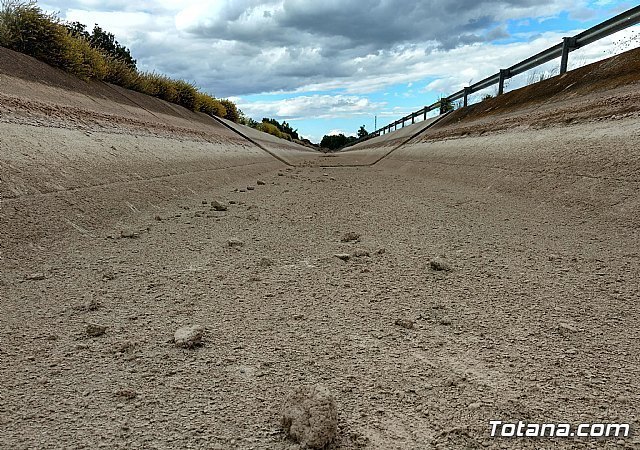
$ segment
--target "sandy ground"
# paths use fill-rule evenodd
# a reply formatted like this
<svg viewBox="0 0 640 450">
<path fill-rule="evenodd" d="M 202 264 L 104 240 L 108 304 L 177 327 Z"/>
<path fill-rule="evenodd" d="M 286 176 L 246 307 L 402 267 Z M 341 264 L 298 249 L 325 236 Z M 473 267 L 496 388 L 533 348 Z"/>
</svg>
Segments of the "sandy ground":
<svg viewBox="0 0 640 450">
<path fill-rule="evenodd" d="M 126 226 L 141 233 L 137 239 L 119 238 L 121 228 L 94 238 L 73 235 L 49 248 L 24 254 L 2 273 L 2 442 L 12 448 L 104 445 L 125 448 L 293 448 L 278 429 L 278 406 L 291 386 L 325 382 L 338 397 L 340 430 L 336 448 L 499 448 L 513 448 L 514 442 L 488 438 L 488 419 L 571 422 L 637 422 L 638 386 L 638 229 L 611 226 L 575 212 L 420 177 L 406 177 L 387 170 L 343 168 L 327 173 L 310 168 L 265 176 L 266 185 L 245 193 L 232 192 L 233 185 L 212 192 L 208 198 L 240 202 L 225 212 L 213 212 L 198 199 L 179 205 L 168 205 L 159 222 L 148 216 Z M 207 328 L 204 346 L 194 351 L 176 349 L 169 341 L 177 326 L 199 323 Z M 622 448 L 616 441 L 517 442 L 519 448 Z M 455 268 L 449 273 L 431 271 L 428 260 L 443 255 Z M 104 337 L 86 337 L 85 325 L 91 321 L 110 327 Z M 365 248 L 371 255 L 343 262 L 332 255 Z M 343 244 L 340 237 L 350 230 L 362 234 L 360 243 Z M 394 325 L 397 319 L 414 320 L 417 328 L 410 330 Z M 246 245 L 238 250 L 226 245 L 229 238 L 240 238 Z M 46 279 L 25 281 L 25 276 L 40 272 Z M 640 441 L 627 440 L 627 448 L 634 448 Z"/>
<path fill-rule="evenodd" d="M 144 448 L 299 449 L 279 427 L 280 405 L 292 387 L 322 382 L 336 395 L 339 434 L 329 449 L 466 449 L 639 448 L 638 413 L 640 368 L 639 257 L 640 140 L 636 82 L 622 93 L 619 86 L 595 98 L 591 116 L 554 126 L 550 121 L 531 126 L 534 117 L 560 116 L 571 105 L 535 107 L 538 116 L 527 110 L 510 130 L 496 124 L 519 117 L 513 108 L 493 121 L 481 115 L 443 124 L 373 166 L 349 167 L 350 158 L 362 158 L 362 151 L 329 156 L 293 154 L 293 168 L 203 120 L 189 129 L 189 119 L 152 110 L 155 120 L 133 110 L 127 121 L 67 110 L 49 121 L 1 97 L 3 201 L 0 205 L 0 386 L 0 448 Z M 582 423 L 631 423 L 635 434 L 625 439 L 491 439 L 489 420 Z M 191 350 L 176 348 L 171 341 L 177 327 L 198 323 L 206 328 L 203 345 Z M 620 117 L 603 119 L 602 98 L 616 99 Z M 444 258 L 452 270 L 439 272 L 429 265 L 432 258 Z M 88 323 L 106 326 L 104 335 L 93 337 L 86 333 Z M 116 153 L 104 161 L 87 157 L 104 147 Z M 347 232 L 359 234 L 358 242 L 341 242 Z M 228 205 L 228 211 L 214 211 L 213 199 Z M 70 164 L 45 163 L 52 154 Z M 353 256 L 346 262 L 334 256 L 345 252 Z M 330 160 L 347 166 L 322 168 Z M 74 139 L 50 138 L 67 132 Z M 234 144 L 235 161 L 225 142 Z"/>
</svg>

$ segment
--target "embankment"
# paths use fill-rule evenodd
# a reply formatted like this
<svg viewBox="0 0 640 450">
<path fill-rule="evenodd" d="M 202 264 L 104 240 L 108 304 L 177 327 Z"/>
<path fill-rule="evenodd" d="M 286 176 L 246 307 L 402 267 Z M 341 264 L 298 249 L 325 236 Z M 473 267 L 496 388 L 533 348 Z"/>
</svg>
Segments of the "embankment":
<svg viewBox="0 0 640 450">
<path fill-rule="evenodd" d="M 41 245 L 47 239 L 68 232 L 92 233 L 105 227 L 111 227 L 125 217 L 151 212 L 167 201 L 199 195 L 214 196 L 216 187 L 243 180 L 252 181 L 262 173 L 285 167 L 314 153 L 299 145 L 283 141 L 282 148 L 269 135 L 253 137 L 265 145 L 257 145 L 210 117 L 139 93 L 101 82 L 85 82 L 24 55 L 0 48 L 0 230 L 3 246 Z M 234 125 L 247 133 L 263 134 L 242 126 Z"/>
</svg>

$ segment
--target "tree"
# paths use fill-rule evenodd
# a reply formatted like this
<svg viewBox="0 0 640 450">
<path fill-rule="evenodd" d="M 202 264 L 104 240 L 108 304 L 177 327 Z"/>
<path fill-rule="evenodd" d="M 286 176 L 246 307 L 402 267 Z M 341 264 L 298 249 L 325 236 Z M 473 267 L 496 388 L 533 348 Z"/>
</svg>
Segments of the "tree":
<svg viewBox="0 0 640 450">
<path fill-rule="evenodd" d="M 357 137 L 360 138 L 362 138 L 366 137 L 369 133 L 365 128 L 365 127 L 363 124 L 359 129 L 357 133 Z"/>
<path fill-rule="evenodd" d="M 351 143 L 356 141 L 356 138 L 352 136 L 348 136 L 348 137 L 341 133 L 337 135 L 325 135 L 320 143 L 321 147 L 331 150 L 336 150 L 341 148 Z"/>
<path fill-rule="evenodd" d="M 296 128 L 295 130 L 284 120 L 281 124 L 277 120 L 270 118 L 263 118 L 262 121 L 264 123 L 268 123 L 278 128 L 282 133 L 287 134 L 293 139 L 300 139 Z"/>
<path fill-rule="evenodd" d="M 238 109 L 239 121 L 240 124 L 253 128 L 257 128 L 258 124 L 258 122 L 251 118 L 245 115 L 245 114 L 242 110 Z"/>
<path fill-rule="evenodd" d="M 131 69 L 136 70 L 136 62 L 131 55 L 129 49 L 119 44 L 114 35 L 104 30 L 96 24 L 91 34 L 86 30 L 86 26 L 79 22 L 73 22 L 65 25 L 67 29 L 72 36 L 82 38 L 88 41 L 93 48 L 100 50 L 107 56 L 109 56 L 116 60 L 120 61 Z"/>
<path fill-rule="evenodd" d="M 76 21 L 76 22 L 69 23 L 65 25 L 66 27 L 73 36 L 83 38 L 89 41 L 91 36 L 86 30 L 86 25 Z"/>
<path fill-rule="evenodd" d="M 452 101 L 447 98 L 443 97 L 439 100 L 440 105 L 440 109 L 442 113 L 444 113 L 452 111 L 456 108 L 455 107 Z"/>
<path fill-rule="evenodd" d="M 129 68 L 136 69 L 136 60 L 133 59 L 128 48 L 121 45 L 115 40 L 115 36 L 111 33 L 105 31 L 95 23 L 92 35 L 89 40 L 94 48 L 100 49 L 117 60 L 124 62 Z"/>
<path fill-rule="evenodd" d="M 219 100 L 226 109 L 226 113 L 224 118 L 233 122 L 237 124 L 240 118 L 240 114 L 235 104 L 231 100 L 226 99 Z"/>
</svg>

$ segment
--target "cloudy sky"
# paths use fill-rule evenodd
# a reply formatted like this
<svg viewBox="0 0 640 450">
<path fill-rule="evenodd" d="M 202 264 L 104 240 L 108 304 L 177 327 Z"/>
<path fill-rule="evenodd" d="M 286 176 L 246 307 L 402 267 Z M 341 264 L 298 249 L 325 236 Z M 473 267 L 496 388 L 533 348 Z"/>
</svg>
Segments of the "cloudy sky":
<svg viewBox="0 0 640 450">
<path fill-rule="evenodd" d="M 58 12 L 62 19 L 81 22 L 91 27 L 96 23 L 114 34 L 120 42 L 130 48 L 141 70 L 154 71 L 195 82 L 201 89 L 218 97 L 232 98 L 246 114 L 257 120 L 267 116 L 290 122 L 300 133 L 317 143 L 324 134 L 340 132 L 353 135 L 361 124 L 372 132 L 376 116 L 379 127 L 423 106 L 515 63 L 603 20 L 637 5 L 637 1 L 593 0 L 361 0 L 156 0 L 43 0 L 38 3 L 45 10 Z M 633 28 L 572 54 L 571 64 L 575 66 L 594 61 L 626 48 L 639 46 L 638 29 Z M 532 74 L 511 81 L 510 89 L 523 85 Z M 554 65 L 540 70 L 553 70 Z"/>
</svg>

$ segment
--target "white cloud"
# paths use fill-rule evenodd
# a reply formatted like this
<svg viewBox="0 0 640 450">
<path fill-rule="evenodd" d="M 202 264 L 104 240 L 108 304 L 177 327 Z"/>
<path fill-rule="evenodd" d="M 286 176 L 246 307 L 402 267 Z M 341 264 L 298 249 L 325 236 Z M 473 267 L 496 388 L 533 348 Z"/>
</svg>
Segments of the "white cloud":
<svg viewBox="0 0 640 450">
<path fill-rule="evenodd" d="M 238 106 L 248 115 L 253 118 L 274 117 L 290 120 L 333 118 L 360 115 L 368 115 L 385 107 L 385 103 L 375 103 L 364 97 L 339 95 L 314 95 L 310 96 L 301 96 L 280 100 L 271 101 L 243 102 L 241 97 L 238 101 Z"/>
<path fill-rule="evenodd" d="M 327 135 L 332 136 L 336 136 L 341 134 L 346 136 L 353 135 L 354 135 L 354 133 L 350 133 L 341 129 L 331 129 L 327 134 Z"/>
<path fill-rule="evenodd" d="M 400 4 L 391 0 L 372 0 L 364 4 L 359 0 L 145 0 L 134 2 L 127 0 L 44 0 L 41 6 L 47 10 L 59 10 L 64 20 L 85 22 L 91 29 L 94 23 L 115 34 L 120 42 L 130 48 L 141 70 L 153 70 L 194 82 L 208 92 L 219 97 L 232 97 L 244 112 L 253 118 L 271 117 L 288 120 L 321 119 L 368 116 L 397 118 L 425 105 L 407 106 L 407 91 L 414 90 L 416 104 L 428 93 L 449 94 L 559 42 L 570 30 L 512 36 L 517 42 L 498 46 L 508 36 L 506 22 L 513 19 L 522 25 L 539 23 L 546 18 L 555 18 L 564 10 L 574 19 L 590 17 L 594 10 L 587 0 L 409 0 Z M 613 42 L 613 37 L 572 54 L 571 63 L 585 63 L 607 56 Z M 278 100 L 245 101 L 246 96 L 260 93 L 279 93 Z M 621 3 L 600 0 L 600 6 L 608 11 L 621 8 Z M 390 103 L 370 101 L 366 95 L 379 91 Z M 402 92 L 390 90 L 395 85 L 407 86 Z M 405 106 L 394 108 L 391 101 L 401 102 Z"/>
<path fill-rule="evenodd" d="M 582 11 L 587 5 L 587 0 L 408 0 L 400 6 L 393 0 L 373 0 L 365 5 L 359 0 L 202 0 L 160 1 L 142 0 L 136 3 L 125 0 L 45 0 L 42 6 L 50 10 L 60 10 L 65 19 L 81 21 L 91 27 L 95 23 L 114 33 L 119 41 L 130 48 L 142 69 L 161 71 L 169 75 L 195 81 L 211 93 L 218 96 L 243 95 L 279 91 L 307 93 L 317 89 L 347 89 L 348 94 L 371 92 L 389 84 L 415 82 L 421 75 L 433 72 L 421 66 L 434 60 L 431 54 L 506 37 L 505 20 L 557 15 L 561 11 Z"/>
</svg>

